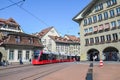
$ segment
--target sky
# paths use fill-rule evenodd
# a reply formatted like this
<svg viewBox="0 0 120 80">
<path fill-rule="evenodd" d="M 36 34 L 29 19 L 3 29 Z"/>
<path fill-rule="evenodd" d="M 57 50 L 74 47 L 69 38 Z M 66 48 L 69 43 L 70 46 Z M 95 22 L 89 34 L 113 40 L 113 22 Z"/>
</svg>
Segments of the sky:
<svg viewBox="0 0 120 80">
<path fill-rule="evenodd" d="M 64 36 L 66 34 L 72 35 L 79 36 L 78 34 L 79 30 L 79 24 L 73 21 L 72 18 L 78 14 L 83 8 L 89 4 L 91 0 L 26 0 L 23 2 L 22 2 L 23 0 L 0 0 L 0 18 L 6 19 L 13 18 L 21 27 L 24 32 L 30 34 L 34 33 L 39 32 L 44 29 L 49 27 L 54 26 L 54 27 L 61 36 Z M 15 5 L 12 5 L 14 1 L 14 3 L 16 3 L 20 2 L 19 4 Z M 12 6 L 10 6 L 11 4 Z"/>
</svg>

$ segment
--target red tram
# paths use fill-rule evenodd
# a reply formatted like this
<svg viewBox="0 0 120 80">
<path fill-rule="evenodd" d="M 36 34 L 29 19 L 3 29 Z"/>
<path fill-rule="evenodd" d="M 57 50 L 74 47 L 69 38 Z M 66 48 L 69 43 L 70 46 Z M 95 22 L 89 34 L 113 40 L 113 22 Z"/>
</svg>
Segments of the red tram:
<svg viewBox="0 0 120 80">
<path fill-rule="evenodd" d="M 33 65 L 45 64 L 54 63 L 67 62 L 73 62 L 75 57 L 76 56 L 73 56 L 63 55 L 59 53 L 59 54 L 52 53 L 48 53 L 38 50 L 36 51 L 34 51 L 32 62 Z"/>
</svg>

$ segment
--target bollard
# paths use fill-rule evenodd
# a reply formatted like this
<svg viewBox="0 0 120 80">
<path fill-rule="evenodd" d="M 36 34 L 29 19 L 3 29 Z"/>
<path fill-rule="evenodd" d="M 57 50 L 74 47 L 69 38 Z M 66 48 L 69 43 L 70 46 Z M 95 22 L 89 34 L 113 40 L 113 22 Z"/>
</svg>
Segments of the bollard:
<svg viewBox="0 0 120 80">
<path fill-rule="evenodd" d="M 89 68 L 86 76 L 86 80 L 93 80 L 93 68 Z"/>
<path fill-rule="evenodd" d="M 93 62 L 92 64 L 91 62 L 89 67 L 93 67 Z"/>
</svg>

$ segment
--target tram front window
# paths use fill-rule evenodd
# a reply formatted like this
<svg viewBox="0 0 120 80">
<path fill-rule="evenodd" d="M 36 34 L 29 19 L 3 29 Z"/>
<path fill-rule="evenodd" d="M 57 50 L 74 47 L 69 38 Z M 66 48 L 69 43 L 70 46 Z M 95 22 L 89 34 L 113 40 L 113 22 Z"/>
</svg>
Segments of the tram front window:
<svg viewBox="0 0 120 80">
<path fill-rule="evenodd" d="M 40 51 L 38 50 L 36 51 L 34 51 L 34 59 L 38 59 L 39 57 Z"/>
</svg>

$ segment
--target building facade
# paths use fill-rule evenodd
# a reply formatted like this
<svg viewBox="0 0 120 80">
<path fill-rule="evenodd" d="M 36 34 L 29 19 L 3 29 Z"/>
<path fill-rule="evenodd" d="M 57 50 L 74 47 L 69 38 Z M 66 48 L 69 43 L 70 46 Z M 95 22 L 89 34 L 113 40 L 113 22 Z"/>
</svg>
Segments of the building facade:
<svg viewBox="0 0 120 80">
<path fill-rule="evenodd" d="M 54 27 L 49 27 L 47 28 L 42 30 L 41 32 L 34 34 L 35 35 L 38 37 L 39 37 L 40 40 L 44 46 L 44 52 L 51 53 L 60 54 L 67 55 L 65 54 L 74 55 L 79 55 L 80 47 L 79 49 L 80 42 L 79 38 L 75 37 L 77 36 L 70 35 L 66 35 L 63 37 L 60 36 L 59 33 L 58 34 Z"/>
<path fill-rule="evenodd" d="M 111 61 L 115 61 L 120 60 L 120 27 L 120 0 L 92 0 L 84 9 L 73 18 L 73 20 L 77 22 L 80 26 L 80 36 L 81 40 L 80 51 L 81 60 L 87 60 L 92 61 L 93 59 L 98 60 L 103 59 L 101 60 Z"/>
<path fill-rule="evenodd" d="M 55 51 L 53 52 L 63 55 L 76 56 L 80 55 L 79 54 L 80 48 L 80 42 L 79 38 L 78 38 L 74 36 L 70 37 L 72 35 L 66 35 L 63 37 L 53 36 L 49 36 L 51 39 L 52 43 L 56 44 L 55 45 L 54 49 Z M 68 38 L 68 36 L 69 36 L 69 37 Z"/>
<path fill-rule="evenodd" d="M 50 35 L 57 36 L 61 36 L 59 34 L 54 27 L 49 27 L 45 29 L 44 29 L 39 32 L 34 34 L 35 36 L 39 37 L 40 40 L 44 46 L 44 47 L 43 51 L 46 52 L 54 52 L 55 51 L 54 46 L 55 48 L 55 44 L 52 42 L 50 37 L 48 36 Z"/>
<path fill-rule="evenodd" d="M 0 62 L 2 62 L 4 60 L 10 62 L 10 63 L 19 62 L 19 61 L 21 58 L 23 62 L 29 62 L 30 59 L 32 59 L 32 54 L 33 56 L 34 51 L 39 49 L 40 51 L 43 47 L 43 45 L 39 42 L 39 38 L 29 34 L 24 33 L 20 28 L 20 26 L 11 18 L 7 20 L 3 19 L 0 19 Z"/>
</svg>

